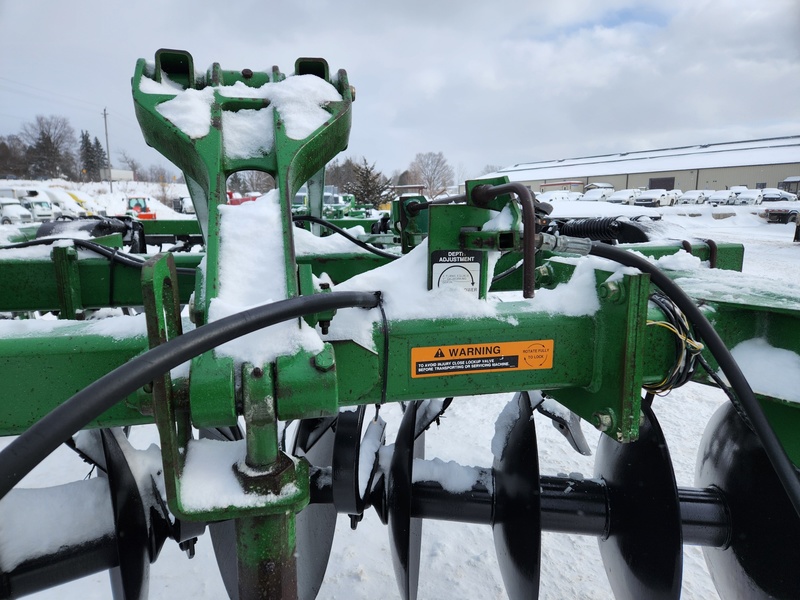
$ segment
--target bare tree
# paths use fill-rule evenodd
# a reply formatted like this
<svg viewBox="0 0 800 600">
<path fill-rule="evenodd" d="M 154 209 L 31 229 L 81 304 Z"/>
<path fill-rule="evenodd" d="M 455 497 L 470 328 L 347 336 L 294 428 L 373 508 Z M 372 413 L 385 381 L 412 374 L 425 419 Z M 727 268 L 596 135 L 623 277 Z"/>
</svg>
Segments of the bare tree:
<svg viewBox="0 0 800 600">
<path fill-rule="evenodd" d="M 27 150 L 27 146 L 18 135 L 10 135 L 6 136 L 0 136 L 0 173 L 22 178 L 26 174 L 27 164 L 26 156 Z"/>
<path fill-rule="evenodd" d="M 46 117 L 38 114 L 34 121 L 23 124 L 20 134 L 21 139 L 28 145 L 28 157 L 30 175 L 40 177 L 75 176 L 77 163 L 74 151 L 77 145 L 77 139 L 73 129 L 65 117 L 55 116 Z"/>
<path fill-rule="evenodd" d="M 454 176 L 453 169 L 448 163 L 442 152 L 429 152 L 427 153 L 418 153 L 409 168 L 417 182 L 426 186 L 427 193 L 431 198 L 435 198 L 445 193 L 448 186 L 452 185 Z"/>
<path fill-rule="evenodd" d="M 273 177 L 267 173 L 260 171 L 251 170 L 239 172 L 243 187 L 243 193 L 249 192 L 252 193 L 265 193 L 275 188 L 275 181 Z"/>
<path fill-rule="evenodd" d="M 121 161 L 123 165 L 127 167 L 127 169 L 133 172 L 134 180 L 139 180 L 140 176 L 142 172 L 142 165 L 134 158 L 130 156 L 123 150 L 118 153 Z"/>
<path fill-rule="evenodd" d="M 486 164 L 481 171 L 480 175 L 491 174 L 489 173 L 494 173 L 502 169 L 502 167 L 498 165 L 490 164 Z"/>
</svg>

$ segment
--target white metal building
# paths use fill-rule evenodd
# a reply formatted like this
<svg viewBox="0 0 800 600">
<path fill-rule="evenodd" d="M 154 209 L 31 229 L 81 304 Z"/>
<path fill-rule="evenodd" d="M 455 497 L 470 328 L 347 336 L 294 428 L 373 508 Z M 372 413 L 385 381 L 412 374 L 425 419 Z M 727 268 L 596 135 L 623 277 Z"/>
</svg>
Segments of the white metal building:
<svg viewBox="0 0 800 600">
<path fill-rule="evenodd" d="M 695 189 L 727 189 L 738 184 L 753 188 L 776 187 L 787 178 L 800 176 L 800 135 L 784 137 L 653 150 L 516 164 L 487 176 L 505 175 L 512 181 L 525 183 L 534 192 L 559 189 L 559 182 L 565 182 L 563 189 L 576 189 L 577 181 L 585 185 L 601 182 L 610 184 L 616 189 L 638 188 L 647 189 L 659 188 L 688 190 Z"/>
</svg>

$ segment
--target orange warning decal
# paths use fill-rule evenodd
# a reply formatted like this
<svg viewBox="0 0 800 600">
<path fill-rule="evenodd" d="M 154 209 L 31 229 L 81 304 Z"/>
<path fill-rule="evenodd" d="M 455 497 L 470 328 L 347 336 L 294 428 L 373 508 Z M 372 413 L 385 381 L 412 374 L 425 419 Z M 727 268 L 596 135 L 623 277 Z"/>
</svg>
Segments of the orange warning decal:
<svg viewBox="0 0 800 600">
<path fill-rule="evenodd" d="M 411 378 L 458 375 L 464 374 L 545 369 L 551 369 L 553 362 L 553 340 L 534 340 L 530 341 L 502 342 L 443 346 L 417 347 L 411 349 Z"/>
</svg>

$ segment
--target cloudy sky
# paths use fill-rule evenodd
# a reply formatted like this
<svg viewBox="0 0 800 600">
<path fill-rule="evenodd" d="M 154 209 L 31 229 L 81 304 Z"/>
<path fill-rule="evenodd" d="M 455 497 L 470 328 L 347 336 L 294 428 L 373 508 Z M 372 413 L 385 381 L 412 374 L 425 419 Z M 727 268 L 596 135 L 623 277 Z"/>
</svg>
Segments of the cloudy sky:
<svg viewBox="0 0 800 600">
<path fill-rule="evenodd" d="M 0 0 L 0 135 L 15 134 L 38 114 L 67 116 L 76 132 L 83 130 L 104 140 L 102 109 L 107 108 L 112 163 L 118 166 L 122 149 L 146 165 L 167 162 L 144 144 L 131 106 L 130 79 L 138 57 L 152 61 L 157 48 L 188 49 L 200 71 L 217 62 L 225 69 L 270 70 L 273 64 L 290 74 L 297 56 L 324 56 L 333 70 L 344 68 L 357 91 L 348 156 L 365 157 L 387 175 L 406 168 L 418 152 L 443 152 L 460 179 L 478 176 L 486 166 L 695 144 L 800 134 L 800 3 L 796 0 L 761 0 L 745 3 L 735 0 L 511 0 L 506 2 L 426 0 L 269 0 L 150 0 L 124 1 Z"/>
</svg>

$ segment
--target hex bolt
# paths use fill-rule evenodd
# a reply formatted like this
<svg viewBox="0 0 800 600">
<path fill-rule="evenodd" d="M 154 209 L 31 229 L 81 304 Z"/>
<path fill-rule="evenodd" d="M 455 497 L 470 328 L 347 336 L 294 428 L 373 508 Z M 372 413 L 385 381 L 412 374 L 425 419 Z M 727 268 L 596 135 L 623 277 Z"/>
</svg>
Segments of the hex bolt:
<svg viewBox="0 0 800 600">
<path fill-rule="evenodd" d="M 535 272 L 537 281 L 540 286 L 547 286 L 552 284 L 553 276 L 553 271 L 549 265 L 543 265 L 536 268 Z"/>
<path fill-rule="evenodd" d="M 254 72 L 250 69 L 246 68 L 242 70 L 241 74 L 243 78 L 248 79 L 252 78 Z"/>
<path fill-rule="evenodd" d="M 600 298 L 608 302 L 617 304 L 623 302 L 625 297 L 624 287 L 615 281 L 606 281 L 598 287 L 598 294 Z"/>
<path fill-rule="evenodd" d="M 614 419 L 613 412 L 608 409 L 599 411 L 592 414 L 592 423 L 596 429 L 602 432 L 606 432 L 610 430 L 614 427 Z"/>
</svg>

